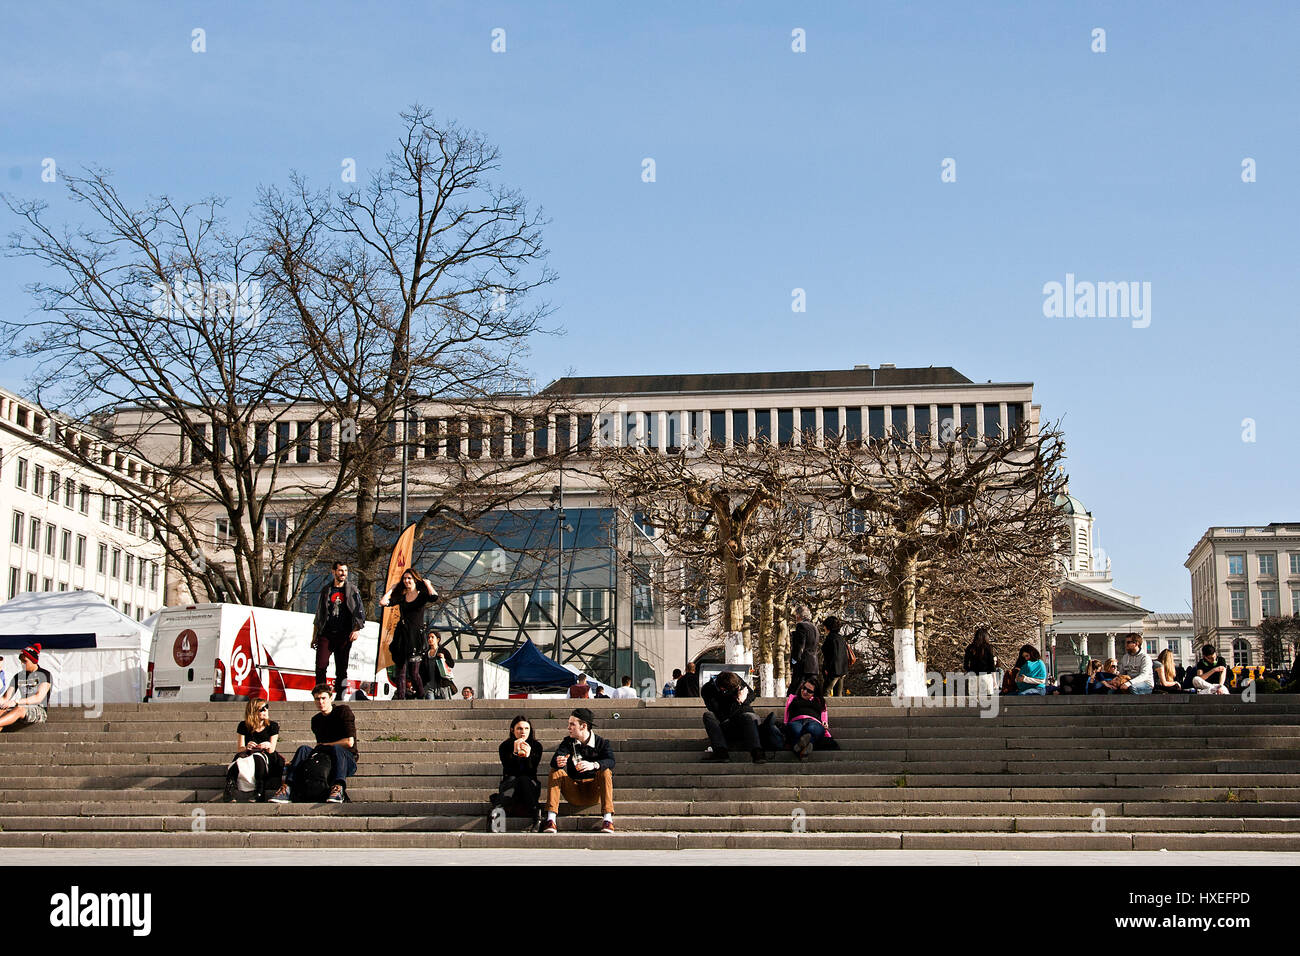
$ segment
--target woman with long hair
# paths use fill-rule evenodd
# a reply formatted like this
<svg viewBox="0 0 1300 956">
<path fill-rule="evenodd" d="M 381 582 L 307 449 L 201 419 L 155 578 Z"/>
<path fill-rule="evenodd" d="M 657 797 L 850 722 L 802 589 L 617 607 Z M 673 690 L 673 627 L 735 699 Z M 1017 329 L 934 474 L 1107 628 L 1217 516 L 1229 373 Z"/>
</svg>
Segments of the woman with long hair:
<svg viewBox="0 0 1300 956">
<path fill-rule="evenodd" d="M 1167 648 L 1157 656 L 1157 661 L 1154 671 L 1154 692 L 1179 694 L 1184 693 L 1184 689 L 1178 682 L 1176 678 L 1176 668 L 1171 650 Z"/>
<path fill-rule="evenodd" d="M 380 600 L 381 606 L 397 605 L 400 617 L 390 644 L 390 653 L 396 668 L 396 699 L 406 699 L 408 681 L 414 686 L 414 699 L 424 698 L 424 687 L 420 672 L 420 666 L 426 651 L 423 623 L 424 607 L 438 598 L 437 591 L 429 581 L 419 577 L 412 569 L 406 569 L 399 582 Z"/>
<path fill-rule="evenodd" d="M 826 704 L 816 681 L 810 677 L 804 677 L 786 700 L 784 718 L 788 736 L 794 739 L 793 750 L 800 760 L 807 759 L 817 742 L 831 738 Z"/>
<path fill-rule="evenodd" d="M 529 817 L 535 825 L 538 821 L 538 809 L 541 787 L 537 777 L 537 771 L 543 748 L 535 736 L 530 721 L 521 714 L 512 718 L 509 736 L 499 745 L 499 755 L 502 768 L 502 777 L 497 791 L 489 796 L 493 807 L 504 807 L 508 813 Z"/>
<path fill-rule="evenodd" d="M 1016 668 L 1015 695 L 1044 695 L 1047 691 L 1047 679 L 1046 666 L 1042 661 L 1038 650 L 1033 644 L 1025 644 L 1020 649 Z"/>
<path fill-rule="evenodd" d="M 254 699 L 247 702 L 244 719 L 237 726 L 237 753 L 228 768 L 223 798 L 227 803 L 234 799 L 239 773 L 239 760 L 252 759 L 256 799 L 260 802 L 266 802 L 267 783 L 283 777 L 284 759 L 276 750 L 280 728 L 278 724 L 270 719 L 268 700 Z"/>
<path fill-rule="evenodd" d="M 975 674 L 984 696 L 991 698 L 995 691 L 995 672 L 997 668 L 997 659 L 989 639 L 988 627 L 980 626 L 975 629 L 972 640 L 965 650 L 963 662 L 963 671 L 968 674 Z"/>
<path fill-rule="evenodd" d="M 841 633 L 842 623 L 837 616 L 829 616 L 820 625 L 824 635 L 821 655 L 825 685 L 825 697 L 832 697 L 843 694 L 843 684 L 850 665 L 850 652 L 846 639 Z"/>
</svg>

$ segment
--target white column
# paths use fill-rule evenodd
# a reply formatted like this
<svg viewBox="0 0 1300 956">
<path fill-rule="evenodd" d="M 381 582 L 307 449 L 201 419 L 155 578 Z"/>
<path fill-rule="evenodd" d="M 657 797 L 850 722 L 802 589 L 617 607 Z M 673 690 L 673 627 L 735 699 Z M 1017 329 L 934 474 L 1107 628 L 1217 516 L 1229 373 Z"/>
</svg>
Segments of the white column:
<svg viewBox="0 0 1300 956">
<path fill-rule="evenodd" d="M 824 421 L 823 408 L 819 406 L 815 410 L 815 420 L 816 442 L 817 446 L 823 446 L 825 441 L 824 432 Z"/>
<path fill-rule="evenodd" d="M 987 437 L 984 433 L 984 404 L 977 401 L 975 410 L 976 416 L 976 430 L 975 441 L 978 443 L 987 443 Z"/>
<path fill-rule="evenodd" d="M 802 438 L 800 425 L 802 409 L 797 406 L 792 409 L 792 438 L 791 443 L 792 447 L 799 447 L 802 443 Z"/>
<path fill-rule="evenodd" d="M 1107 658 L 1116 658 L 1115 646 L 1116 632 L 1111 631 L 1106 633 Z"/>
<path fill-rule="evenodd" d="M 656 416 L 657 422 L 657 434 L 656 451 L 661 454 L 665 454 L 667 446 L 667 413 L 663 411 L 659 411 L 649 413 Z"/>
</svg>

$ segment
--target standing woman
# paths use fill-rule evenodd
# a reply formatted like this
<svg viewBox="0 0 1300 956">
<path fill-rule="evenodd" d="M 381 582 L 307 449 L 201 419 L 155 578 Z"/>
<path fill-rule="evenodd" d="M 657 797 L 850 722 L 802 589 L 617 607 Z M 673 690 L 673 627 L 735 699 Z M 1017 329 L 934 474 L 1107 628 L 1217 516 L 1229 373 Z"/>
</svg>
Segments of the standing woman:
<svg viewBox="0 0 1300 956">
<path fill-rule="evenodd" d="M 400 581 L 381 599 L 380 604 L 385 607 L 395 604 L 399 608 L 400 619 L 395 629 L 390 645 L 390 654 L 396 666 L 396 699 L 405 699 L 408 679 L 414 684 L 416 700 L 424 697 L 423 682 L 420 675 L 419 666 L 424 656 L 423 619 L 425 606 L 437 598 L 437 591 L 427 579 L 422 579 L 412 570 L 408 569 L 403 573 Z"/>
<path fill-rule="evenodd" d="M 848 642 L 841 634 L 841 623 L 837 616 L 830 616 L 825 619 L 821 626 L 825 634 L 822 645 L 822 658 L 825 681 L 825 697 L 832 697 L 843 694 L 843 684 L 850 665 Z"/>
<path fill-rule="evenodd" d="M 997 659 L 990 644 L 987 627 L 980 626 L 975 630 L 972 641 L 965 650 L 963 665 L 963 671 L 968 674 L 974 674 L 984 696 L 993 698 L 995 690 L 995 672 L 997 668 Z"/>
<path fill-rule="evenodd" d="M 269 703 L 264 700 L 254 699 L 247 702 L 244 720 L 237 725 L 237 752 L 228 769 L 223 799 L 227 802 L 234 800 L 238 773 L 238 760 L 249 757 L 253 759 L 256 798 L 258 802 L 266 802 L 266 788 L 268 780 L 277 781 L 283 776 L 284 758 L 276 750 L 280 729 L 279 724 L 269 719 Z"/>
<path fill-rule="evenodd" d="M 507 812 L 530 818 L 535 825 L 538 821 L 538 813 L 541 785 L 537 778 L 537 772 L 543 748 L 535 736 L 529 720 L 521 715 L 512 718 L 509 737 L 499 745 L 499 755 L 502 768 L 502 777 L 497 792 L 490 797 L 493 807 L 503 806 Z"/>
</svg>

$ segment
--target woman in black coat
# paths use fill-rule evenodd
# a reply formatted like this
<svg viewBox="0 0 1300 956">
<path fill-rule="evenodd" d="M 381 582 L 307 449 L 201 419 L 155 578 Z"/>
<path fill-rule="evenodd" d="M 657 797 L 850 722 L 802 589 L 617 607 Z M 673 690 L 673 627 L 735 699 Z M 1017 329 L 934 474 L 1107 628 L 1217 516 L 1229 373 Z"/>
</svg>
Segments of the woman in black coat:
<svg viewBox="0 0 1300 956">
<path fill-rule="evenodd" d="M 541 785 L 537 778 L 537 772 L 543 749 L 533 732 L 530 721 L 520 714 L 511 720 L 510 735 L 499 747 L 502 776 L 497 792 L 490 797 L 493 807 L 504 807 L 508 813 L 527 817 L 537 822 Z"/>
<path fill-rule="evenodd" d="M 821 650 L 825 686 L 824 697 L 830 697 L 843 695 L 843 683 L 849 669 L 849 648 L 846 640 L 840 633 L 842 625 L 838 617 L 830 616 L 821 625 L 825 633 Z"/>
<path fill-rule="evenodd" d="M 380 601 L 381 606 L 397 605 L 400 615 L 389 648 L 396 670 L 396 699 L 405 699 L 408 679 L 414 686 L 416 700 L 424 697 L 423 683 L 419 670 L 425 651 L 425 640 L 423 636 L 424 607 L 438 597 L 433 585 L 409 569 L 403 573 L 400 580 Z"/>
</svg>

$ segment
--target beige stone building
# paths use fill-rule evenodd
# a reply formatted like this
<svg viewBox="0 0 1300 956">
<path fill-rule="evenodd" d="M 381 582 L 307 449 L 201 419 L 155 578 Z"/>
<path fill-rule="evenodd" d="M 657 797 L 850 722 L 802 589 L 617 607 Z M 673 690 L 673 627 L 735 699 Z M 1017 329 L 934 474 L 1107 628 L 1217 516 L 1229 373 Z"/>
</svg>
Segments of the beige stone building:
<svg viewBox="0 0 1300 956">
<path fill-rule="evenodd" d="M 1207 529 L 1190 552 L 1185 564 L 1191 575 L 1193 617 L 1196 642 L 1213 644 L 1233 666 L 1263 665 L 1262 645 L 1255 629 L 1264 617 L 1300 613 L 1300 522 L 1275 522 L 1262 527 L 1214 526 Z"/>
</svg>

